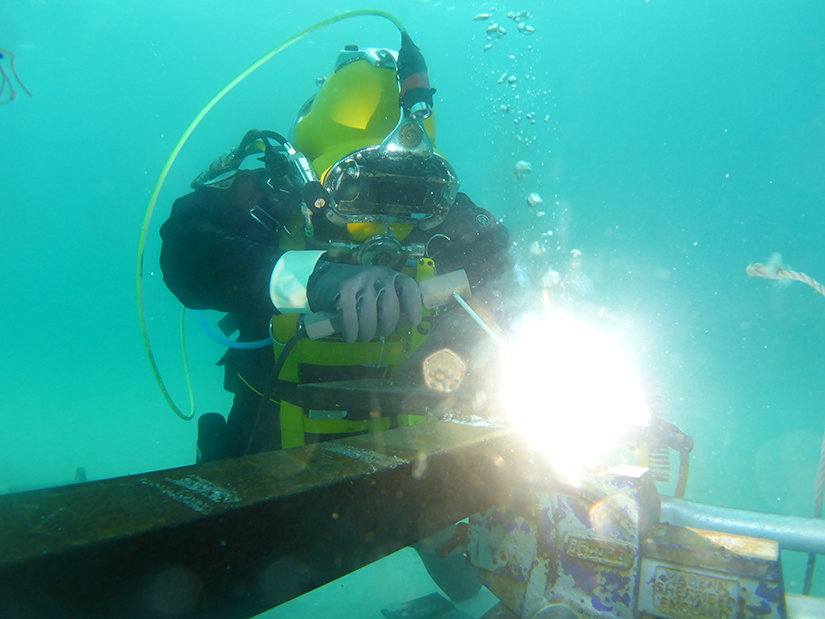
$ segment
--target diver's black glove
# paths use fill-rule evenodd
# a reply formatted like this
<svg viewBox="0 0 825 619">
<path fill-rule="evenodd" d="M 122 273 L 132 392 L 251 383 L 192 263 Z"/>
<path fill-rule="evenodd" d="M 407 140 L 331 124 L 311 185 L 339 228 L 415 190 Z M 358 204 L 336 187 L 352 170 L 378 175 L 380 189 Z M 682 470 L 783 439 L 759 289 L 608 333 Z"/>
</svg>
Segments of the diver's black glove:
<svg viewBox="0 0 825 619">
<path fill-rule="evenodd" d="M 376 329 L 381 336 L 388 336 L 393 332 L 402 316 L 406 318 L 406 322 L 415 326 L 420 325 L 422 314 L 422 300 L 417 284 L 411 277 L 386 267 L 338 264 L 322 261 L 316 267 L 308 281 L 307 298 L 312 312 L 329 311 L 339 312 L 344 339 L 351 343 L 358 339 L 369 341 L 374 337 Z"/>
</svg>

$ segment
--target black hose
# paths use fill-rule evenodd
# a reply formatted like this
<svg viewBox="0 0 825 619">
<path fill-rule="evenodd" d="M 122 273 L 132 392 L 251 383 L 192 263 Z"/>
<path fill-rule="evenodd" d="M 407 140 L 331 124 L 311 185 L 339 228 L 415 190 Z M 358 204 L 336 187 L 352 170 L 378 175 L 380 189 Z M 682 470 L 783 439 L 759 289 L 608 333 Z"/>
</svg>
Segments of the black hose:
<svg viewBox="0 0 825 619">
<path fill-rule="evenodd" d="M 260 132 L 261 137 L 273 139 L 278 142 L 281 146 L 285 146 L 289 144 L 288 140 L 280 134 L 273 131 L 265 130 Z"/>
<path fill-rule="evenodd" d="M 249 455 L 252 444 L 257 435 L 264 408 L 270 399 L 277 400 L 279 383 L 278 378 L 289 355 L 301 337 L 301 330 L 299 329 L 286 344 L 279 355 L 262 393 L 261 401 L 257 410 L 254 424 L 247 443 L 244 455 Z"/>
</svg>

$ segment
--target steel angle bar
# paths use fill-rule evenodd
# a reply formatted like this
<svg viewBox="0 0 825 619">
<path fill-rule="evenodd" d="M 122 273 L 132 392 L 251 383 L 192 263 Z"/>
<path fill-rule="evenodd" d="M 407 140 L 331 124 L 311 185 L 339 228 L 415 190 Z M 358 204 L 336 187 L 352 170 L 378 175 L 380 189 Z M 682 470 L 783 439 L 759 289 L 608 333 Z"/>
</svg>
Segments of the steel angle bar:
<svg viewBox="0 0 825 619">
<path fill-rule="evenodd" d="M 179 617 L 239 618 L 252 616 L 361 567 L 507 498 L 527 465 L 519 462 L 527 453 L 513 431 L 428 422 L 417 426 L 225 461 L 0 497 L 0 617 L 96 618 Z"/>
</svg>

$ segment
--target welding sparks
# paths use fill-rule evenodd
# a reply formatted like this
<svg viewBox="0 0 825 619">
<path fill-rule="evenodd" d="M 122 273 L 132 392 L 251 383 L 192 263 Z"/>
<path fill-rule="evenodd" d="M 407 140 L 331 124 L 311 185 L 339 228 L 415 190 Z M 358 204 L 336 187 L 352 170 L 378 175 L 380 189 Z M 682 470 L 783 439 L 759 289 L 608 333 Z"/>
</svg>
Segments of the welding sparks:
<svg viewBox="0 0 825 619">
<path fill-rule="evenodd" d="M 559 472 L 574 483 L 580 479 L 584 467 L 597 461 L 631 426 L 648 425 L 649 409 L 644 403 L 644 393 L 632 364 L 616 341 L 567 315 L 553 313 L 543 320 L 527 319 L 519 337 L 514 340 L 508 350 L 505 381 L 505 395 L 511 417 L 534 442 L 540 450 L 549 454 Z"/>
</svg>

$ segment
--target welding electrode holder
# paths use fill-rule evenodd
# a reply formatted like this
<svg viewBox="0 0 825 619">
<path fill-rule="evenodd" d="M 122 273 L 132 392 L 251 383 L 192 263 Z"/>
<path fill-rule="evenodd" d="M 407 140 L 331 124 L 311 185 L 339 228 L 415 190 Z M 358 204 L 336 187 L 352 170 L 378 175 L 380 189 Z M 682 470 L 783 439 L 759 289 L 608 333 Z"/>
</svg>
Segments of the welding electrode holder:
<svg viewBox="0 0 825 619">
<path fill-rule="evenodd" d="M 447 303 L 454 299 L 454 293 L 463 298 L 469 298 L 471 294 L 470 285 L 465 271 L 463 269 L 428 279 L 419 283 L 419 287 L 422 297 L 422 303 L 425 308 L 430 309 Z M 302 316 L 302 323 L 306 336 L 313 340 L 331 336 L 340 330 L 340 313 L 330 311 L 323 311 Z"/>
</svg>

